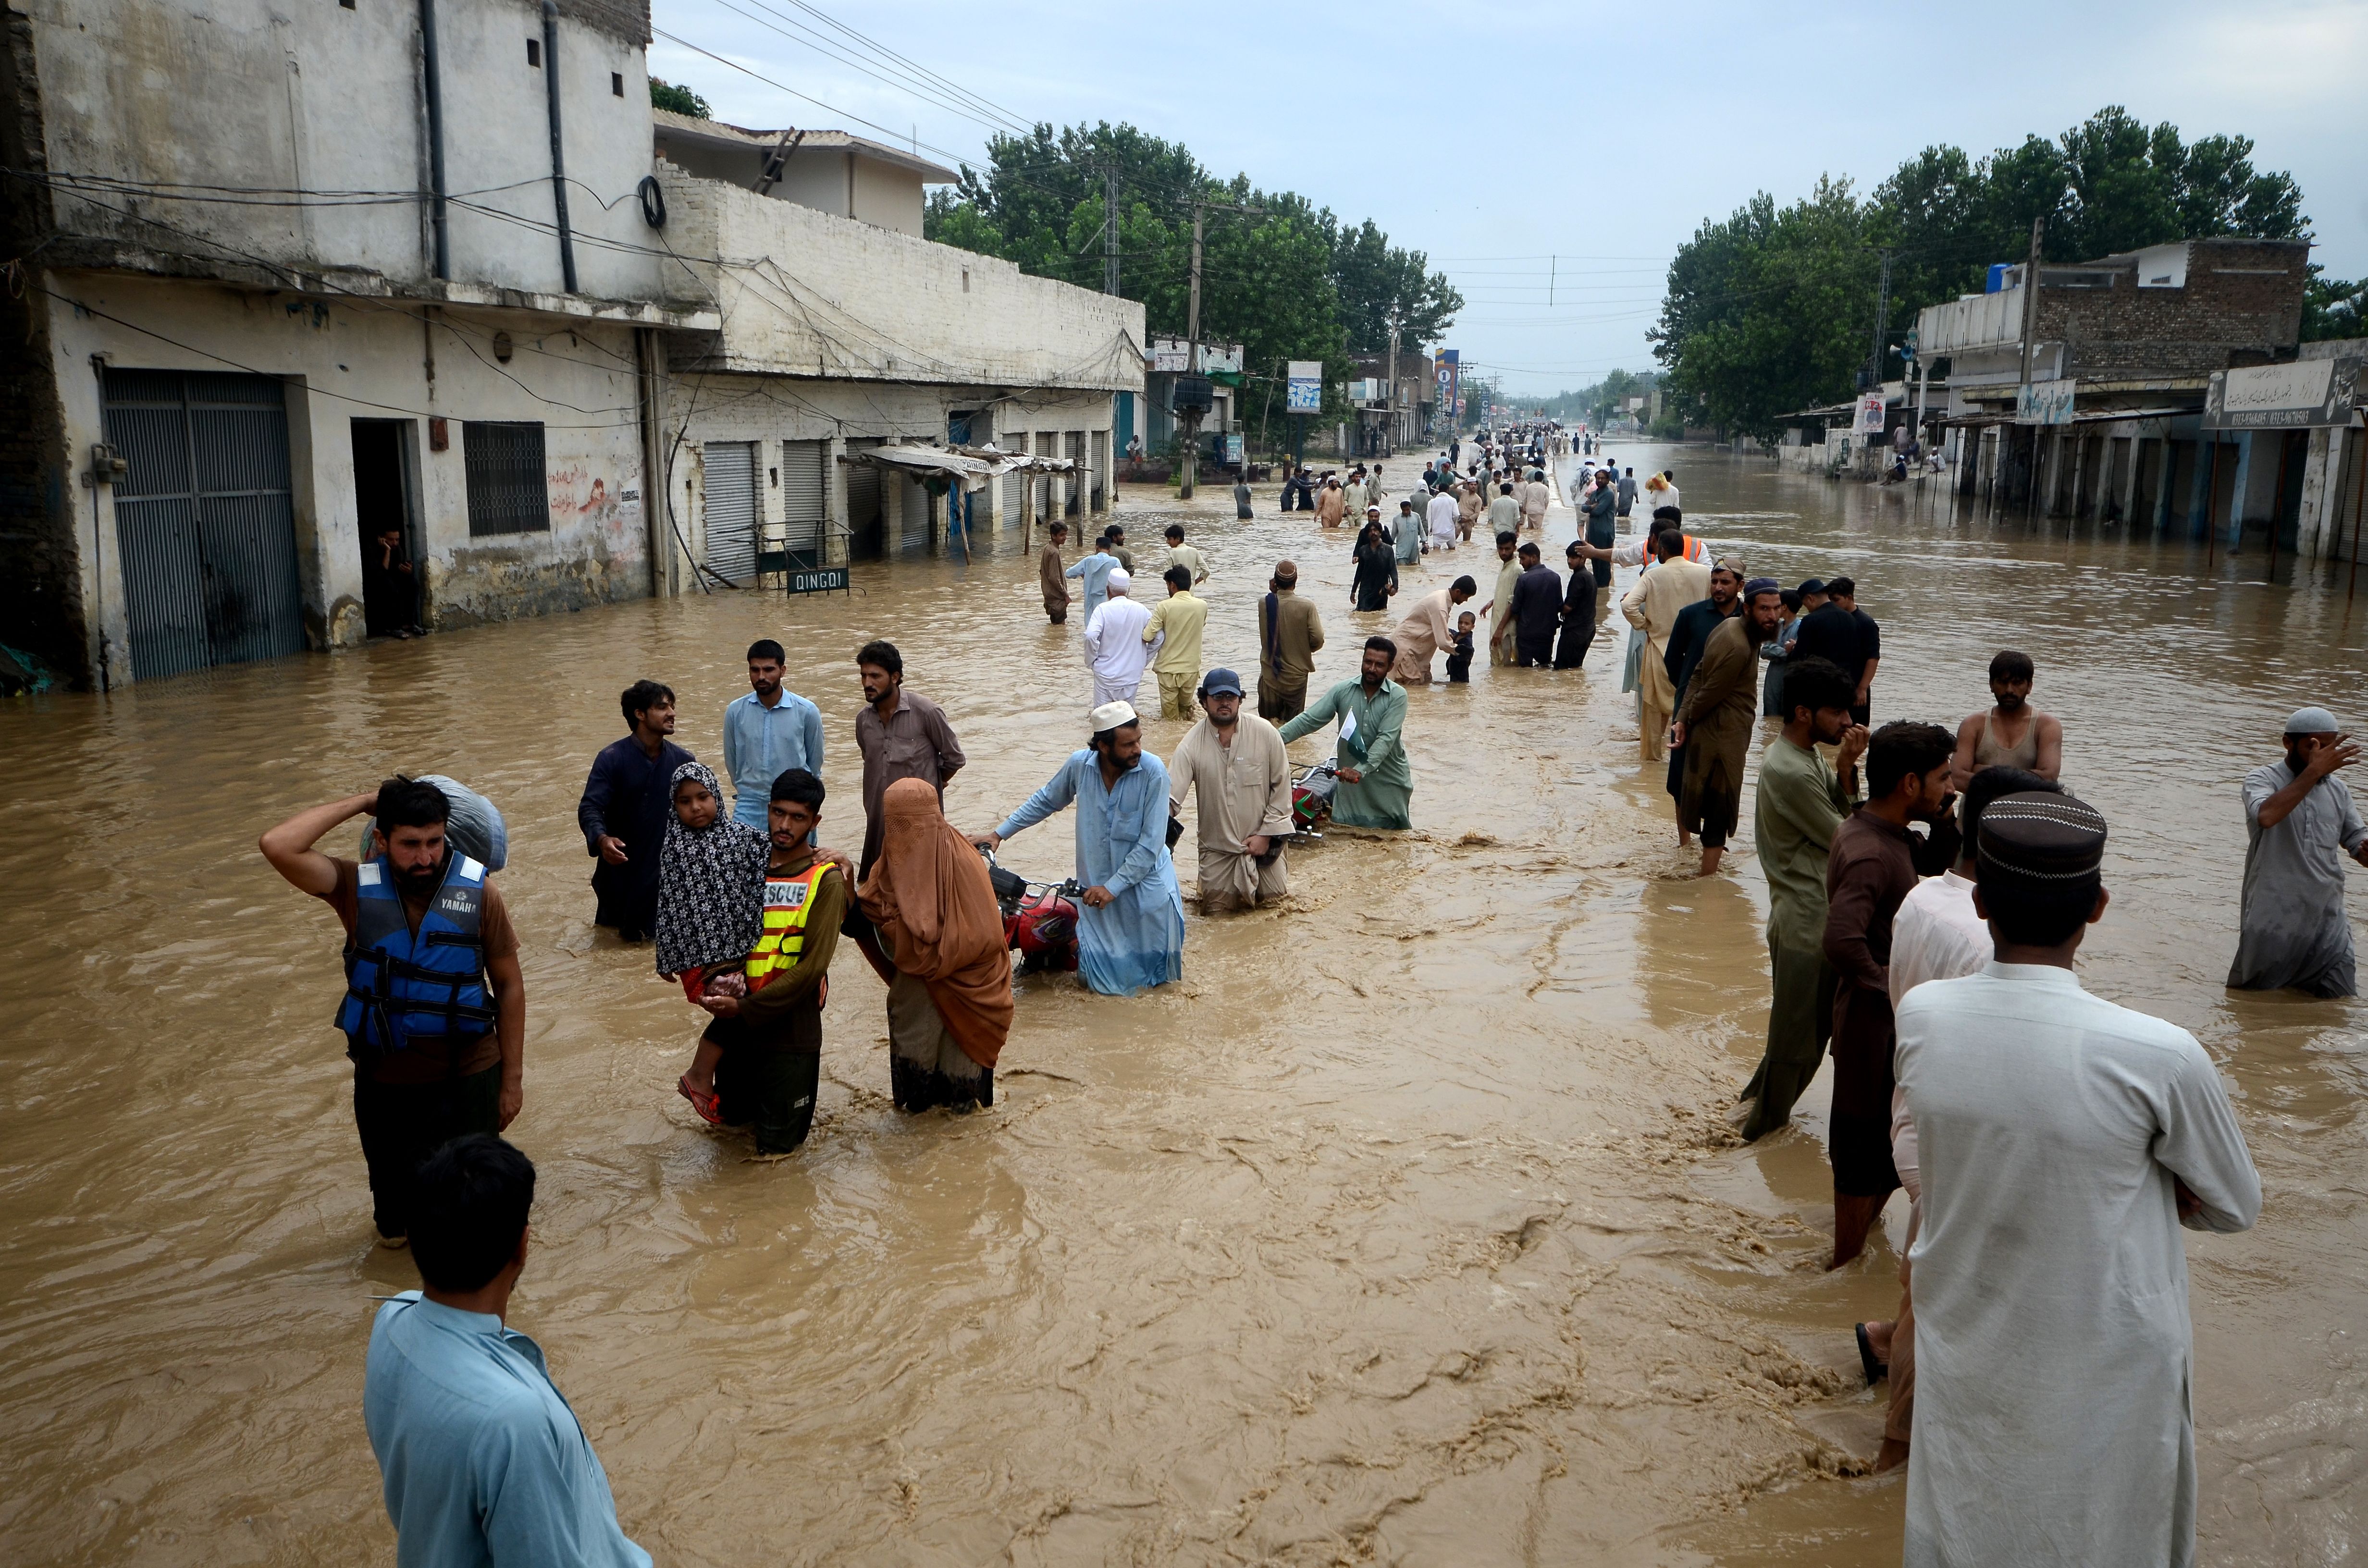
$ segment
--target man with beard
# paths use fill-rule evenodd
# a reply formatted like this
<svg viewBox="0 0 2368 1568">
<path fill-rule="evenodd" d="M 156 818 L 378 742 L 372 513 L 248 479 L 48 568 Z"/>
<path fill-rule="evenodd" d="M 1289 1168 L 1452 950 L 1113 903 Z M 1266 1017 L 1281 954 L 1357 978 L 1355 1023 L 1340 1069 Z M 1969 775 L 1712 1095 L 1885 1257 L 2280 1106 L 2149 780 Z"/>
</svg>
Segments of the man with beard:
<svg viewBox="0 0 2368 1568">
<path fill-rule="evenodd" d="M 1693 675 L 1713 630 L 1740 612 L 1739 596 L 1743 578 L 1742 562 L 1725 556 L 1711 569 L 1708 597 L 1683 608 L 1676 616 L 1661 657 L 1673 691 L 1672 715 L 1681 709 Z M 1691 836 L 1682 799 L 1687 754 L 1682 735 L 1671 734 L 1666 788 L 1676 805 L 1680 849 L 1688 846 Z"/>
<path fill-rule="evenodd" d="M 1253 714 L 1244 714 L 1242 684 L 1234 670 L 1210 669 L 1195 694 L 1206 715 L 1183 737 L 1170 764 L 1170 814 L 1178 816 L 1188 793 L 1196 801 L 1200 900 L 1204 913 L 1254 906 L 1289 892 L 1283 845 L 1293 827 L 1291 769 L 1285 747 L 1274 725 Z"/>
<path fill-rule="evenodd" d="M 2345 903 L 2345 875 L 2338 851 L 2368 867 L 2368 832 L 2349 790 L 2332 775 L 2359 759 L 2360 747 L 2349 742 L 2331 712 L 2311 706 L 2293 713 L 2284 728 L 2285 760 L 2253 769 L 2242 782 L 2249 839 L 2241 892 L 2240 944 L 2226 983 L 2240 989 L 2294 988 L 2321 998 L 2356 994 L 2354 948 Z"/>
<path fill-rule="evenodd" d="M 602 750 L 596 758 L 579 802 L 578 822 L 590 855 L 598 859 L 592 881 L 597 901 L 595 925 L 614 927 L 624 942 L 644 941 L 654 930 L 659 884 L 659 852 L 672 812 L 671 783 L 676 767 L 695 759 L 693 754 L 668 740 L 676 727 L 676 699 L 669 686 L 643 679 L 622 692 L 620 704 L 631 733 Z"/>
<path fill-rule="evenodd" d="M 437 786 L 398 776 L 368 792 L 302 812 L 262 835 L 257 847 L 289 884 L 330 904 L 345 930 L 346 994 L 336 1015 L 355 1067 L 353 1110 L 369 1173 L 376 1225 L 383 1245 L 402 1246 L 409 1234 L 414 1175 L 422 1160 L 454 1137 L 506 1129 L 522 1106 L 524 998 L 517 940 L 502 899 L 482 864 L 447 845 L 448 800 Z M 372 858 L 365 864 L 325 855 L 312 846 L 336 826 L 363 813 L 373 816 Z M 655 866 L 656 839 L 647 852 Z"/>
<path fill-rule="evenodd" d="M 1873 733 L 1867 748 L 1868 798 L 1834 834 L 1827 872 L 1827 912 L 1822 950 L 1836 977 L 1831 1052 L 1835 1065 L 1828 1142 L 1835 1187 L 1835 1241 L 1829 1269 L 1848 1265 L 1862 1250 L 1869 1229 L 1898 1180 L 1890 1143 L 1895 1031 L 1888 975 L 1895 915 L 1918 881 L 1910 822 L 1937 823 L 1948 810 L 1953 738 L 1940 726 L 1899 720 Z"/>
<path fill-rule="evenodd" d="M 1338 783 L 1331 820 L 1342 825 L 1395 830 L 1410 829 L 1411 771 L 1401 737 L 1406 708 L 1406 688 L 1388 678 L 1399 649 L 1391 639 L 1375 635 L 1365 642 L 1359 680 L 1341 682 L 1280 730 L 1286 744 L 1336 721 L 1339 722 Z"/>
<path fill-rule="evenodd" d="M 1685 761 L 1677 807 L 1679 833 L 1699 832 L 1702 841 L 1701 874 L 1707 877 L 1717 869 L 1725 842 L 1736 824 L 1745 764 L 1758 708 L 1758 648 L 1773 634 L 1781 608 L 1781 586 L 1771 578 L 1753 578 L 1746 586 L 1741 613 L 1715 625 L 1687 683 L 1673 726 L 1673 754 L 1681 748 Z"/>
<path fill-rule="evenodd" d="M 2059 779 L 2063 737 L 2060 722 L 2029 705 L 2035 667 L 2028 653 L 2003 649 L 1992 659 L 1988 679 L 1995 701 L 1993 710 L 1967 717 L 1960 725 L 1952 765 L 1952 787 L 1962 793 L 1975 773 L 1994 766 L 2019 768 L 2054 783 Z"/>
<path fill-rule="evenodd" d="M 994 830 L 972 841 L 990 852 L 1011 836 L 1074 804 L 1076 808 L 1075 875 L 1084 886 L 1078 925 L 1079 974 L 1096 993 L 1123 995 L 1180 979 L 1184 928 L 1181 898 L 1166 840 L 1171 784 L 1164 764 L 1143 750 L 1139 717 L 1131 703 L 1112 700 L 1090 710 L 1090 745 L 1071 755 L 1051 779 Z"/>
</svg>

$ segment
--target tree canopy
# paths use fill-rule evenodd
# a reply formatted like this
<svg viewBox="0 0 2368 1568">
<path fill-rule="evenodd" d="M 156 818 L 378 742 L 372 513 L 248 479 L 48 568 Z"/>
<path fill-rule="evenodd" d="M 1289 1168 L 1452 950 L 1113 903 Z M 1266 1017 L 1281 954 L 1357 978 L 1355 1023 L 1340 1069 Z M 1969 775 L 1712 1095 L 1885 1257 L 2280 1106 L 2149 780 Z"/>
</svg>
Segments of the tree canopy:
<svg viewBox="0 0 2368 1568">
<path fill-rule="evenodd" d="M 712 111 L 708 102 L 687 87 L 667 83 L 652 75 L 647 81 L 652 107 L 704 119 L 712 119 Z"/>
<path fill-rule="evenodd" d="M 1399 322 L 1401 351 L 1418 351 L 1443 333 L 1464 301 L 1423 254 L 1396 247 L 1371 220 L 1352 226 L 1298 193 L 1260 189 L 1245 174 L 1220 181 L 1180 144 L 1106 121 L 1090 127 L 1038 125 L 1029 136 L 995 136 L 985 169 L 962 165 L 959 186 L 932 192 L 924 216 L 927 238 L 1013 261 L 1027 272 L 1099 290 L 1105 281 L 1107 202 L 1116 187 L 1120 293 L 1144 303 L 1152 334 L 1182 337 L 1188 329 L 1192 204 L 1205 201 L 1201 326 L 1203 341 L 1240 341 L 1248 375 L 1281 379 L 1287 359 L 1321 359 L 1330 386 L 1349 377 L 1353 355 L 1385 352 L 1392 320 Z"/>
<path fill-rule="evenodd" d="M 2188 143 L 2169 122 L 2150 127 L 2112 106 L 2051 141 L 2034 135 L 1976 160 L 1952 145 L 1927 147 L 1861 199 L 1848 180 L 1821 177 L 1813 194 L 1781 209 L 1763 192 L 1722 222 L 1705 221 L 1672 260 L 1659 321 L 1648 335 L 1672 392 L 1702 422 L 1735 432 L 1772 438 L 1780 414 L 1849 397 L 1880 331 L 1884 350 L 1878 374 L 1896 369 L 1892 350 L 1920 308 L 1979 290 L 1989 264 L 2025 258 L 2032 219 L 2044 220 L 2044 254 L 2055 261 L 2084 260 L 2170 241 L 2226 235 L 2298 239 L 2308 230 L 2300 190 L 2289 174 L 2255 170 L 2248 138 L 2211 135 Z M 2357 321 L 2358 285 L 2330 284 L 2321 319 Z M 1881 248 L 1894 252 L 1888 312 L 1876 323 Z"/>
</svg>

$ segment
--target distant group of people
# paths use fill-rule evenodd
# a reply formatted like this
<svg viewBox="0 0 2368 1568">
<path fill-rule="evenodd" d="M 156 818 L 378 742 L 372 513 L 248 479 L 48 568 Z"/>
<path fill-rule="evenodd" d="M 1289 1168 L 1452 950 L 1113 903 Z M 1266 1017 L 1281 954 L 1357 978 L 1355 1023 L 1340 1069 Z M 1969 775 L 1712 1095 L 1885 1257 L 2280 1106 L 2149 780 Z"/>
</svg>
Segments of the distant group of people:
<svg viewBox="0 0 2368 1568">
<path fill-rule="evenodd" d="M 2064 726 L 2032 705 L 2033 661 L 2005 649 L 1989 665 L 1991 704 L 1949 729 L 1907 720 L 1870 728 L 1882 637 L 1848 576 L 1782 586 L 1685 531 L 1673 473 L 1588 472 L 1565 578 L 1542 564 L 1524 478 L 1497 483 L 1491 663 L 1574 668 L 1586 657 L 1610 564 L 1642 568 L 1623 597 L 1645 763 L 1665 762 L 1682 846 L 1698 835 L 1711 873 L 1738 823 L 1750 740 L 1766 716 L 1753 829 L 1768 887 L 1771 995 L 1765 1049 L 1736 1113 L 1747 1141 L 1782 1129 L 1826 1055 L 1833 1058 L 1834 1268 L 1857 1256 L 1895 1187 L 1912 1199 L 1897 1313 L 1853 1326 L 1867 1377 L 1891 1385 L 1880 1469 L 1907 1462 L 1911 1561 L 2186 1561 L 2196 1515 L 2183 1252 L 2175 1227 L 2242 1230 L 2259 1214 L 2260 1187 L 2212 1062 L 2185 1031 L 2089 994 L 2071 972 L 2085 931 L 2106 914 L 2103 817 L 2063 789 Z M 747 647 L 748 691 L 724 705 L 720 773 L 677 744 L 674 690 L 642 679 L 620 695 L 626 733 L 594 759 L 577 808 L 598 924 L 643 941 L 701 1022 L 677 1090 L 707 1122 L 749 1128 L 760 1157 L 796 1151 L 813 1128 L 829 971 L 846 937 L 885 983 L 892 1099 L 905 1111 L 986 1107 L 1016 1015 L 1011 954 L 986 858 L 1016 834 L 1072 813 L 1081 980 L 1117 995 L 1180 978 L 1187 923 L 1171 851 L 1190 801 L 1202 912 L 1255 907 L 1290 892 L 1293 739 L 1337 727 L 1335 822 L 1387 832 L 1412 824 L 1407 694 L 1443 653 L 1453 682 L 1477 655 L 1474 578 L 1460 574 L 1359 650 L 1357 675 L 1310 693 L 1325 629 L 1292 561 L 1278 562 L 1257 605 L 1256 699 L 1231 666 L 1202 666 L 1210 562 L 1170 526 L 1157 606 L 1133 603 L 1133 561 L 1114 526 L 1073 566 L 1055 524 L 1041 568 L 1050 623 L 1081 599 L 1091 686 L 1084 744 L 989 832 L 962 834 L 943 814 L 943 790 L 968 761 L 945 712 L 905 684 L 903 653 L 882 640 L 855 653 L 865 835 L 855 858 L 825 845 L 824 712 L 784 685 L 786 652 L 771 638 Z M 497 886 L 509 831 L 495 805 L 453 778 L 400 777 L 278 824 L 259 846 L 282 878 L 331 906 L 346 937 L 336 1022 L 355 1067 L 354 1109 L 381 1240 L 411 1249 L 424 1285 L 385 1304 L 371 1337 L 364 1411 L 406 1561 L 504 1561 L 564 1548 L 569 1561 L 647 1563 L 617 1526 L 604 1475 L 532 1344 L 502 1320 L 528 1252 L 534 1167 L 499 1137 L 523 1106 L 526 1003 L 517 936 Z M 2329 711 L 2305 707 L 2286 721 L 2283 756 L 2244 780 L 2249 841 L 2232 985 L 2350 996 L 2357 983 L 2340 855 L 2368 864 L 2368 830 L 2337 774 L 2360 755 Z M 1452 448 L 1399 517 L 1438 549 L 1440 501 L 1469 529 Z M 1137 698 L 1156 673 L 1163 718 L 1190 723 L 1166 762 L 1146 748 Z M 1404 547 L 1387 528 L 1359 540 L 1357 608 L 1379 609 L 1361 586 Z M 1621 546 L 1611 528 L 1640 495 L 1654 504 L 1645 536 Z M 355 817 L 369 819 L 357 859 L 314 846 Z M 1549 428 L 1529 435 L 1531 457 L 1559 450 Z"/>
</svg>

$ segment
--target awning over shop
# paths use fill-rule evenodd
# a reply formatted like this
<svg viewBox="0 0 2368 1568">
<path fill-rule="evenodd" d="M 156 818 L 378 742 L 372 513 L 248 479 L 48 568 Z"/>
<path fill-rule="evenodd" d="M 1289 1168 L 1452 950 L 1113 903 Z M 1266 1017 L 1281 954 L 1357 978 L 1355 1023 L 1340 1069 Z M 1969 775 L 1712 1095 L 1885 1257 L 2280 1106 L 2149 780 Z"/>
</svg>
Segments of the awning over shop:
<svg viewBox="0 0 2368 1568">
<path fill-rule="evenodd" d="M 839 461 L 902 470 L 938 489 L 971 494 L 984 490 L 992 480 L 1014 473 L 1067 474 L 1077 465 L 1070 459 L 1004 451 L 991 445 L 982 447 L 886 446 L 855 450 L 842 455 Z"/>
<path fill-rule="evenodd" d="M 2199 412 L 2194 406 L 2100 410 L 2078 412 L 2059 424 L 2084 425 L 2153 419 L 2169 419 L 2192 416 Z M 2018 420 L 2012 409 L 1952 415 L 1936 421 L 1945 426 L 1966 428 L 2017 424 Z M 2034 428 L 2047 428 L 2051 426 L 2033 425 Z"/>
</svg>

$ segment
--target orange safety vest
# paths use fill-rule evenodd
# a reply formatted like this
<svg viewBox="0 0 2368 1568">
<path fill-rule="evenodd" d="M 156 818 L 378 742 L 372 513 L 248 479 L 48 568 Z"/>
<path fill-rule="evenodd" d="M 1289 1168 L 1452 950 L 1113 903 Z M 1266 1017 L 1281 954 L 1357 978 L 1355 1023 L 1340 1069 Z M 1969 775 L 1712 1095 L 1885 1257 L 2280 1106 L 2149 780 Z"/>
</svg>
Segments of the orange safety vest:
<svg viewBox="0 0 2368 1568">
<path fill-rule="evenodd" d="M 833 869 L 833 863 L 817 859 L 806 871 L 791 876 L 776 876 L 768 871 L 765 885 L 762 935 L 745 963 L 749 990 L 753 993 L 795 967 L 803 955 L 806 917 L 821 877 Z M 826 988 L 817 992 L 818 1006 L 826 997 Z"/>
</svg>

